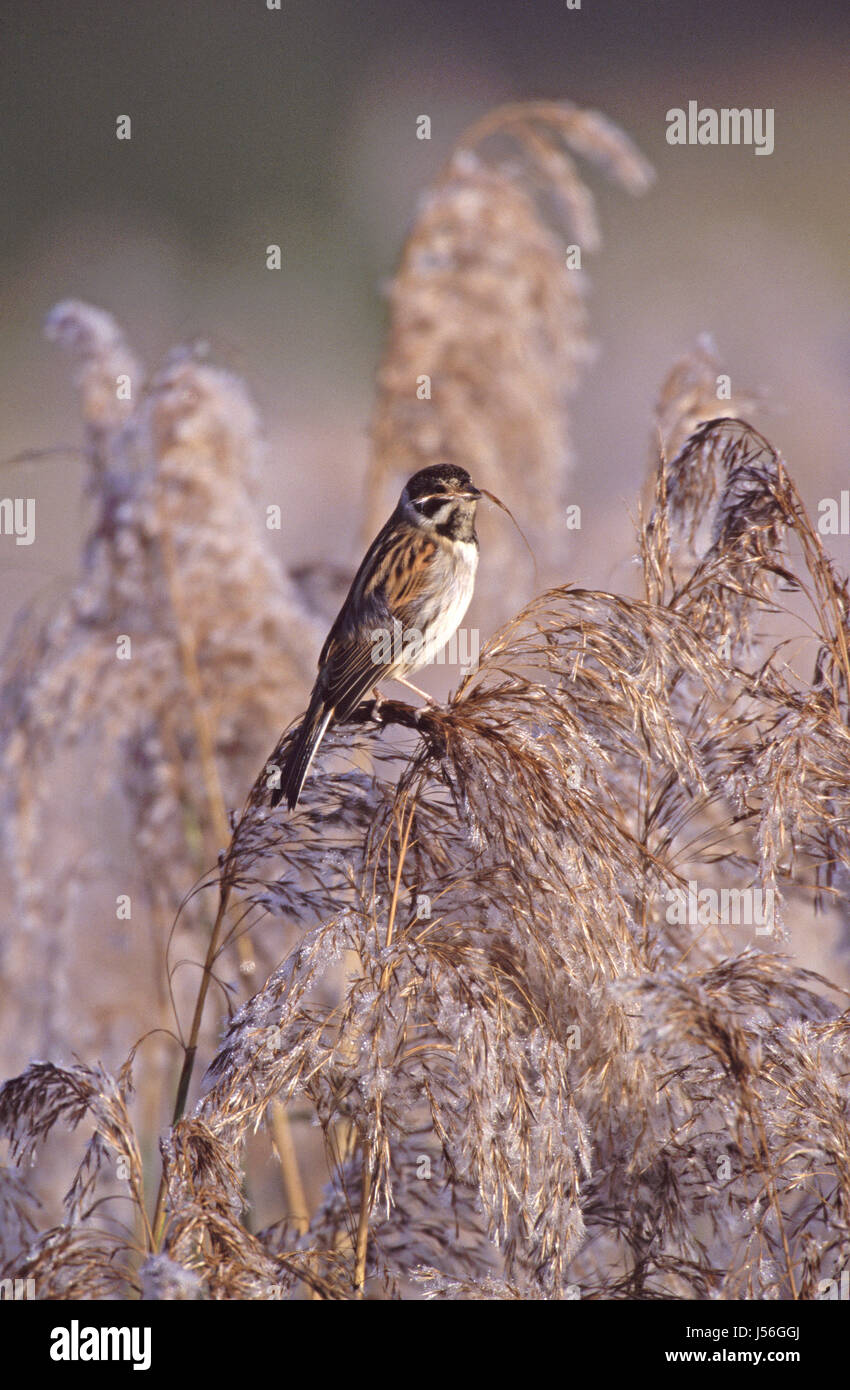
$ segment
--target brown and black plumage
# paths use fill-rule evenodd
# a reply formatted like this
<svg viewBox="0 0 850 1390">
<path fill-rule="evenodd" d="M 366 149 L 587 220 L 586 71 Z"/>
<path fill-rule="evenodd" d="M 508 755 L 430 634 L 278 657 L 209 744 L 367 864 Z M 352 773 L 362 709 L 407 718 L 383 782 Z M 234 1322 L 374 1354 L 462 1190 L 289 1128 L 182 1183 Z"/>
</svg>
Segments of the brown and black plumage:
<svg viewBox="0 0 850 1390">
<path fill-rule="evenodd" d="M 295 807 L 314 757 L 330 723 L 345 719 L 382 679 L 403 677 L 429 663 L 457 629 L 471 600 L 478 559 L 475 512 L 481 493 L 464 469 L 446 463 L 418 471 L 406 484 L 397 507 L 368 550 L 319 656 L 319 672 L 307 711 L 281 770 L 281 785 L 272 793 L 272 806 L 285 797 L 290 810 Z"/>
</svg>

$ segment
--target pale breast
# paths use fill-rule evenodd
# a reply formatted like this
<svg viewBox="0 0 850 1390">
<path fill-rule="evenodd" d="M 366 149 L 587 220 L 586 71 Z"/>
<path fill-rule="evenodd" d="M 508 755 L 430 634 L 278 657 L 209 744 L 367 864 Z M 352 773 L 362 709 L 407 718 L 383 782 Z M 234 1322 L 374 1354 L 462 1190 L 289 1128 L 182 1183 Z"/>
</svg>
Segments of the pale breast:
<svg viewBox="0 0 850 1390">
<path fill-rule="evenodd" d="M 478 546 L 473 542 L 456 541 L 446 547 L 443 563 L 440 567 L 440 583 L 428 597 L 423 597 L 417 619 L 421 641 L 406 643 L 406 658 L 399 673 L 407 674 L 431 663 L 437 654 L 450 639 L 463 619 L 473 595 L 478 559 Z"/>
</svg>

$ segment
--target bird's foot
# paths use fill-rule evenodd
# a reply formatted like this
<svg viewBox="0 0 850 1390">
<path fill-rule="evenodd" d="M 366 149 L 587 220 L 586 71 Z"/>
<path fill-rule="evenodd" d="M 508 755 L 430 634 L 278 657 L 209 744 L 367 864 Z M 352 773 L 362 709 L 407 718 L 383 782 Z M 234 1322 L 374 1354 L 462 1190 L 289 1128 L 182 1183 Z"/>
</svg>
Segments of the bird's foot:
<svg viewBox="0 0 850 1390">
<path fill-rule="evenodd" d="M 372 693 L 372 707 L 371 716 L 374 721 L 379 724 L 383 722 L 381 710 L 384 703 L 384 698 L 381 694 L 377 686 L 374 686 Z"/>
<path fill-rule="evenodd" d="M 434 706 L 438 703 L 432 696 L 401 676 L 396 675 L 392 679 L 405 686 L 419 696 L 430 706 Z"/>
</svg>

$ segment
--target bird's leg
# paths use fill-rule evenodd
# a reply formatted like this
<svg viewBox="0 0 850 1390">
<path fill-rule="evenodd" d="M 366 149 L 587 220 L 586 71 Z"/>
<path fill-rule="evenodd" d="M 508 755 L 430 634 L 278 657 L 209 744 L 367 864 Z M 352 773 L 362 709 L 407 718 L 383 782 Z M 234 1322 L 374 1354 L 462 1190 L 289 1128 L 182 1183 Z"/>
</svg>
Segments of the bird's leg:
<svg viewBox="0 0 850 1390">
<path fill-rule="evenodd" d="M 372 718 L 378 723 L 382 723 L 381 708 L 384 702 L 384 698 L 381 694 L 377 685 L 372 688 L 373 705 Z"/>
<path fill-rule="evenodd" d="M 433 697 L 415 685 L 399 675 L 394 675 L 392 679 L 402 684 L 422 698 L 428 705 L 434 705 L 437 703 Z"/>
</svg>

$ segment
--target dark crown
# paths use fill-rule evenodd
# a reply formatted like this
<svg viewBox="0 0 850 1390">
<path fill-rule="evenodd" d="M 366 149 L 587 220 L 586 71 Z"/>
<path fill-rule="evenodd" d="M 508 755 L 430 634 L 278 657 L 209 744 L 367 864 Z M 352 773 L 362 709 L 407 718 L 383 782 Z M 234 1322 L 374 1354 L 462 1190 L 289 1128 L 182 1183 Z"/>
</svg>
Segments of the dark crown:
<svg viewBox="0 0 850 1390">
<path fill-rule="evenodd" d="M 411 500 L 441 492 L 453 492 L 467 490 L 471 485 L 471 478 L 467 471 L 458 466 L 450 464 L 441 464 L 422 469 L 411 477 L 406 486 L 408 496 Z"/>
</svg>

